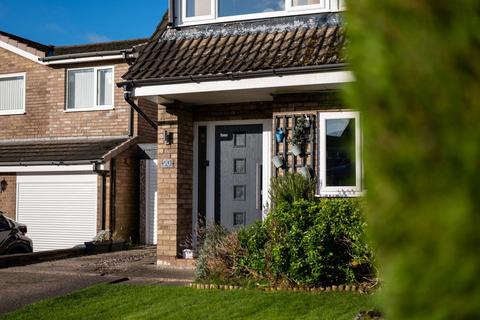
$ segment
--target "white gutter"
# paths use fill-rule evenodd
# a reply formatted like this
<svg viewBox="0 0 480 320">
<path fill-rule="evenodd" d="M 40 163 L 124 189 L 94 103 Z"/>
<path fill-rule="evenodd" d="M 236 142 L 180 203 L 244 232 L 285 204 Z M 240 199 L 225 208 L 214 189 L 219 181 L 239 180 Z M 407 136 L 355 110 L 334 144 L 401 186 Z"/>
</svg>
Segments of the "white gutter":
<svg viewBox="0 0 480 320">
<path fill-rule="evenodd" d="M 5 173 L 21 173 L 44 172 L 93 172 L 100 168 L 94 164 L 90 164 L 86 165 L 34 165 L 30 166 L 26 165 L 24 166 L 4 166 L 0 167 L 0 172 Z"/>
<path fill-rule="evenodd" d="M 158 85 L 144 86 L 138 85 L 133 92 L 135 97 L 142 97 L 199 93 L 205 93 L 242 90 L 257 89 L 274 89 L 303 86 L 326 85 L 348 83 L 353 82 L 355 79 L 352 72 L 348 71 L 330 71 L 328 72 L 321 72 L 313 73 L 253 78 L 198 82 Z"/>
<path fill-rule="evenodd" d="M 91 62 L 103 61 L 123 59 L 123 55 L 118 55 L 98 56 L 91 57 L 77 58 L 68 59 L 43 62 L 43 64 L 48 65 L 72 64 L 78 63 Z"/>
<path fill-rule="evenodd" d="M 58 60 L 50 61 L 42 61 L 42 57 L 36 55 L 16 47 L 10 44 L 0 40 L 0 48 L 2 48 L 25 58 L 42 65 L 50 65 L 71 64 L 102 61 L 117 60 L 123 59 L 125 57 L 121 54 L 111 55 L 101 55 L 89 57 L 83 57 Z"/>
</svg>

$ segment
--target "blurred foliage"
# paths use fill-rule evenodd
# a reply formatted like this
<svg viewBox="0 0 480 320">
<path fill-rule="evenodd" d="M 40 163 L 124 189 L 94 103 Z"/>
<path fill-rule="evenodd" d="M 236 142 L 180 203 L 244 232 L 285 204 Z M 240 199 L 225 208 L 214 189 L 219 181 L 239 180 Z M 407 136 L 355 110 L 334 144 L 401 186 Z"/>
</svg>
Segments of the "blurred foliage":
<svg viewBox="0 0 480 320">
<path fill-rule="evenodd" d="M 480 319 L 480 49 L 480 0 L 440 1 L 426 0 L 356 1 L 348 1 L 347 28 L 349 39 L 348 57 L 355 73 L 356 82 L 346 89 L 349 106 L 361 107 L 365 142 L 365 159 L 369 209 L 368 214 L 372 234 L 377 244 L 381 273 L 385 280 L 383 300 L 388 319 Z"/>
</svg>

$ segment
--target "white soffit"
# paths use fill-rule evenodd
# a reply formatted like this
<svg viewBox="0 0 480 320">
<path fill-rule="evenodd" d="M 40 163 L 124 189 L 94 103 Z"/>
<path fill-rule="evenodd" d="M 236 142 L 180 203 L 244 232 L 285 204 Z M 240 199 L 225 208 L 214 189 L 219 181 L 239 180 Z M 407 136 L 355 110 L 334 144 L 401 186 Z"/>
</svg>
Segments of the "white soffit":
<svg viewBox="0 0 480 320">
<path fill-rule="evenodd" d="M 353 82 L 354 78 L 353 74 L 349 71 L 333 71 L 331 72 L 324 72 L 292 75 L 252 78 L 233 80 L 228 80 L 184 83 L 146 86 L 140 86 L 136 87 L 134 93 L 136 97 L 157 96 L 163 96 L 187 94 L 200 93 L 209 93 L 227 91 L 247 90 L 258 89 L 276 89 L 294 87 L 302 87 L 321 86 L 339 84 Z"/>
</svg>

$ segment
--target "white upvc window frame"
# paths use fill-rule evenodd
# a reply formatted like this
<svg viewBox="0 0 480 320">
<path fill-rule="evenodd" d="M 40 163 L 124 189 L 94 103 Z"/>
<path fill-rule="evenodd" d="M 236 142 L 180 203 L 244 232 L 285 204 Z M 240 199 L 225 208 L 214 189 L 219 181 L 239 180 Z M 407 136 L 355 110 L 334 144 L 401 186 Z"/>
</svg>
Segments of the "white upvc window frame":
<svg viewBox="0 0 480 320">
<path fill-rule="evenodd" d="M 79 112 L 92 111 L 113 110 L 115 105 L 115 99 L 114 101 L 115 93 L 115 68 L 112 64 L 107 66 L 85 67 L 74 68 L 70 68 L 66 70 L 66 76 L 65 80 L 66 84 L 65 105 L 64 112 Z M 89 69 L 93 69 L 94 79 L 94 91 L 93 98 L 92 107 L 69 108 L 69 96 L 68 98 L 69 90 L 69 72 L 79 70 L 86 70 Z M 112 72 L 112 98 L 112 105 L 97 105 L 98 89 L 98 70 L 106 70 L 111 68 Z"/>
<path fill-rule="evenodd" d="M 181 2 L 182 22 L 187 22 L 192 23 L 209 20 L 213 20 L 218 15 L 217 12 L 217 1 L 215 0 L 210 0 L 211 5 L 210 6 L 210 15 L 197 16 L 193 17 L 187 17 L 187 1 L 189 0 L 181 0 Z"/>
<path fill-rule="evenodd" d="M 307 11 L 316 10 L 329 10 L 327 9 L 333 10 L 332 7 L 334 1 L 326 0 L 320 0 L 320 4 L 307 5 L 297 6 L 293 6 L 292 4 L 294 0 L 286 0 L 286 4 L 285 7 L 287 12 L 293 12 L 298 11 L 303 13 Z"/>
<path fill-rule="evenodd" d="M 341 0 L 321 0 L 320 4 L 311 5 L 295 6 L 292 5 L 292 0 L 285 0 L 285 9 L 281 11 L 234 15 L 225 17 L 219 17 L 218 6 L 218 0 L 210 0 L 211 4 L 211 14 L 202 16 L 191 17 L 187 17 L 187 0 L 175 0 L 177 5 L 178 10 L 180 10 L 181 21 L 179 22 L 179 26 L 201 25 L 202 24 L 227 22 L 277 17 L 299 15 L 303 14 L 327 12 L 333 12 L 342 11 L 346 9 L 344 5 L 345 1 Z"/>
<path fill-rule="evenodd" d="M 334 112 L 320 112 L 318 117 L 319 121 L 318 131 L 319 141 L 319 171 L 318 192 L 319 196 L 324 197 L 334 196 L 353 197 L 364 195 L 363 184 L 363 171 L 362 148 L 362 136 L 360 112 L 356 111 L 336 111 Z M 326 182 L 326 121 L 335 119 L 355 119 L 355 152 L 356 186 L 325 186 Z"/>
<path fill-rule="evenodd" d="M 1 111 L 0 112 L 0 116 L 5 115 L 21 115 L 26 113 L 26 72 L 22 72 L 20 73 L 16 73 L 0 74 L 0 79 L 11 78 L 19 77 L 23 77 L 23 104 L 22 109 L 13 110 Z"/>
</svg>

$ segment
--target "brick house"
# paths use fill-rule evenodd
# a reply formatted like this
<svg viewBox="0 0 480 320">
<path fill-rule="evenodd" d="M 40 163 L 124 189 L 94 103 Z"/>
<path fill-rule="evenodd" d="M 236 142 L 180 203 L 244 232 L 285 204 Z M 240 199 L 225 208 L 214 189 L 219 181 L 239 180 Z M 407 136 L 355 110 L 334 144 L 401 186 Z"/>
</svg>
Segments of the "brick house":
<svg viewBox="0 0 480 320">
<path fill-rule="evenodd" d="M 338 88 L 354 80 L 341 53 L 346 43 L 342 19 L 343 1 L 306 0 L 252 1 L 214 0 L 172 0 L 168 13 L 146 45 L 142 46 L 138 57 L 118 85 L 124 87 L 126 94 L 139 99 L 146 99 L 157 104 L 159 125 L 156 153 L 158 158 L 157 233 L 157 256 L 159 264 L 176 264 L 188 236 L 204 221 L 219 223 L 227 228 L 241 227 L 263 218 L 267 212 L 270 179 L 289 171 L 315 176 L 318 182 L 318 196 L 360 196 L 363 192 L 360 115 L 357 111 L 346 109 L 339 98 Z M 291 142 L 300 140 L 296 147 Z"/>
<path fill-rule="evenodd" d="M 156 132 L 124 99 L 122 89 L 115 86 L 135 58 L 137 46 L 145 43 L 147 39 L 120 41 L 90 45 L 68 46 L 47 46 L 4 32 L 0 32 L 0 184 L 0 209 L 18 221 L 27 224 L 30 236 L 34 243 L 34 250 L 47 250 L 71 247 L 90 240 L 102 229 L 114 229 L 121 237 L 139 240 L 139 186 L 140 166 L 139 145 L 156 141 Z M 148 118 L 157 119 L 157 105 L 142 99 L 138 104 Z"/>
</svg>

